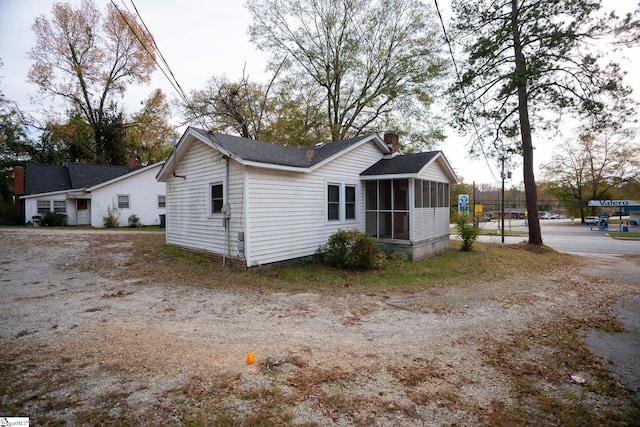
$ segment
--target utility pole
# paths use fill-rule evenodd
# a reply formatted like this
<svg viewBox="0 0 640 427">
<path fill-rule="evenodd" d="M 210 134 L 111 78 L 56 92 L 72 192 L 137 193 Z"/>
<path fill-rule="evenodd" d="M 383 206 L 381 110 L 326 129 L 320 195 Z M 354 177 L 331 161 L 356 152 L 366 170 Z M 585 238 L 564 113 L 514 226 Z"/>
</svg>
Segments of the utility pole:
<svg viewBox="0 0 640 427">
<path fill-rule="evenodd" d="M 505 191 L 505 176 L 504 167 L 505 159 L 504 154 L 500 157 L 501 163 L 501 242 L 505 244 L 505 239 L 504 228 L 505 224 L 504 219 L 505 201 L 504 197 Z"/>
</svg>

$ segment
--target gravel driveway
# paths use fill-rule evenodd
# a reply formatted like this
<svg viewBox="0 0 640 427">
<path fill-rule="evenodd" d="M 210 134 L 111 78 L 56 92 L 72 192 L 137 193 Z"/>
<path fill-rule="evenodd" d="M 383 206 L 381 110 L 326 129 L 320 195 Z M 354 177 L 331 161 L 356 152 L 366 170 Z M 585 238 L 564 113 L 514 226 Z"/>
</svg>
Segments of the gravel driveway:
<svg viewBox="0 0 640 427">
<path fill-rule="evenodd" d="M 515 283 L 493 283 L 475 287 L 431 289 L 423 293 L 337 296 L 309 293 L 260 292 L 222 286 L 214 288 L 177 282 L 170 277 L 140 276 L 140 266 L 151 254 L 135 248 L 136 239 L 154 234 L 65 229 L 13 228 L 0 230 L 0 378 L 0 415 L 28 416 L 35 425 L 374 425 L 386 426 L 441 425 L 507 425 L 514 419 L 529 425 L 558 425 L 564 415 L 542 409 L 537 394 L 524 392 L 517 378 L 530 374 L 530 386 L 540 394 L 569 407 L 584 406 L 596 422 L 607 421 L 609 412 L 627 414 L 632 406 L 627 389 L 608 377 L 605 363 L 586 354 L 587 365 L 568 363 L 553 336 L 564 324 L 613 325 L 610 308 L 620 296 L 639 293 L 637 287 L 622 280 L 604 279 L 582 273 L 579 267 L 558 273 L 556 278 Z M 620 257 L 610 260 L 638 270 L 638 260 Z M 605 383 L 618 390 L 603 392 L 593 385 Z M 255 353 L 256 363 L 248 366 L 245 355 Z M 626 425 L 622 414 L 611 425 Z"/>
</svg>

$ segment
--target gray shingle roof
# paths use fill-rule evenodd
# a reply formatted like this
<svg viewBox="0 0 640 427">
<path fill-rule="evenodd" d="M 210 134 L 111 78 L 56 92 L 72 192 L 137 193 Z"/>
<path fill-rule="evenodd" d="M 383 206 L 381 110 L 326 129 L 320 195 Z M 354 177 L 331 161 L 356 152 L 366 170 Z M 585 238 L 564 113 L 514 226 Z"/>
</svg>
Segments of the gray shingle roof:
<svg viewBox="0 0 640 427">
<path fill-rule="evenodd" d="M 371 137 L 372 134 L 360 136 L 344 140 L 326 143 L 321 145 L 298 148 L 292 148 L 282 145 L 225 134 L 209 132 L 195 128 L 191 128 L 209 140 L 215 145 L 221 146 L 224 150 L 245 160 L 278 165 L 296 167 L 309 167 L 319 163 L 354 144 Z"/>
<path fill-rule="evenodd" d="M 381 159 L 361 173 L 360 176 L 392 175 L 399 174 L 416 174 L 420 172 L 424 166 L 430 162 L 433 158 L 442 151 L 431 151 L 429 152 L 425 152 L 395 156 L 391 158 L 385 158 Z"/>
<path fill-rule="evenodd" d="M 129 167 L 89 164 L 69 163 L 65 166 L 43 164 L 27 163 L 25 170 L 25 190 L 27 194 L 37 194 L 60 191 L 86 188 L 128 173 L 130 171 Z"/>
</svg>

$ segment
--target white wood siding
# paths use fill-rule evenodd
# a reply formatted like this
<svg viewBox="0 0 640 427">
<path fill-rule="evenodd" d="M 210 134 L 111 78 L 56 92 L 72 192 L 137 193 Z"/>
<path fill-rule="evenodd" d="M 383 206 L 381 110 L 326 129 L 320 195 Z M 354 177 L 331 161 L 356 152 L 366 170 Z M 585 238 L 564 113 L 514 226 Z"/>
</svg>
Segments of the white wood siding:
<svg viewBox="0 0 640 427">
<path fill-rule="evenodd" d="M 107 208 L 111 206 L 118 206 L 118 195 L 129 195 L 129 209 L 119 209 L 120 215 L 119 226 L 127 226 L 129 216 L 136 214 L 143 225 L 159 225 L 159 215 L 165 213 L 165 208 L 158 208 L 158 195 L 165 195 L 165 183 L 155 181 L 155 176 L 159 170 L 160 165 L 152 168 L 148 168 L 141 172 L 113 182 L 104 186 L 92 190 L 90 203 L 91 207 L 91 226 L 96 227 L 104 227 L 104 217 L 107 212 Z"/>
<path fill-rule="evenodd" d="M 413 240 L 418 241 L 439 237 L 450 232 L 449 227 L 450 207 L 442 207 L 440 208 L 413 208 L 413 223 L 414 227 Z M 436 161 L 419 173 L 418 179 L 447 183 L 451 183 L 439 161 Z M 411 206 L 415 206 L 413 200 Z"/>
<path fill-rule="evenodd" d="M 227 254 L 226 231 L 222 214 L 210 214 L 209 188 L 212 183 L 223 182 L 223 186 L 228 185 L 229 199 L 224 201 L 231 206 L 231 217 L 229 225 L 229 256 L 240 257 L 244 256 L 238 249 L 238 233 L 243 231 L 244 213 L 242 204 L 243 194 L 243 175 L 244 167 L 232 159 L 229 162 L 229 183 L 226 183 L 226 161 L 219 152 L 200 142 L 194 142 L 176 167 L 176 175 L 187 176 L 183 178 L 171 176 L 167 180 L 166 243 L 219 254 Z"/>
<path fill-rule="evenodd" d="M 53 205 L 52 201 L 65 201 L 67 220 L 68 225 L 76 225 L 76 208 L 75 199 L 67 199 L 67 193 L 62 193 L 60 194 L 52 194 L 36 197 L 24 199 L 25 205 L 25 222 L 32 221 L 32 216 L 38 215 L 37 208 L 37 201 L 48 201 L 50 205 L 50 211 L 53 212 Z"/>
<path fill-rule="evenodd" d="M 364 232 L 364 186 L 359 177 L 360 173 L 381 158 L 381 153 L 374 143 L 366 143 L 317 170 L 310 174 L 283 172 L 248 167 L 247 198 L 247 246 L 248 252 L 247 261 L 249 266 L 270 263 L 314 254 L 320 245 L 324 244 L 332 233 L 340 229 L 356 229 Z M 357 185 L 356 221 L 326 221 L 326 182 Z"/>
</svg>

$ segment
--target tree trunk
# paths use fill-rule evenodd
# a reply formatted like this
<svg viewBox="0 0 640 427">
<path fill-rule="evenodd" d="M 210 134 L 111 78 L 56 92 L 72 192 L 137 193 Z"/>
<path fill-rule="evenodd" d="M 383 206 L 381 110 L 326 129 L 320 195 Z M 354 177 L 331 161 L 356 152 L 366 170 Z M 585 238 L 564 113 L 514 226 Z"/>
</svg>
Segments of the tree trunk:
<svg viewBox="0 0 640 427">
<path fill-rule="evenodd" d="M 518 9 L 517 0 L 512 0 L 512 27 L 515 55 L 515 78 L 518 94 L 518 106 L 519 120 L 522 144 L 523 168 L 524 180 L 529 232 L 529 244 L 542 245 L 542 239 L 537 202 L 537 189 L 534 175 L 533 150 L 531 127 L 529 119 L 527 81 L 527 66 L 525 57 L 523 53 L 520 37 L 518 21 Z"/>
</svg>

